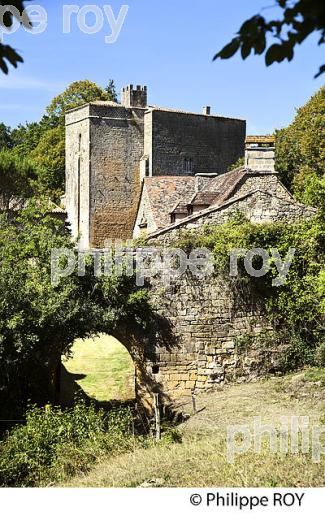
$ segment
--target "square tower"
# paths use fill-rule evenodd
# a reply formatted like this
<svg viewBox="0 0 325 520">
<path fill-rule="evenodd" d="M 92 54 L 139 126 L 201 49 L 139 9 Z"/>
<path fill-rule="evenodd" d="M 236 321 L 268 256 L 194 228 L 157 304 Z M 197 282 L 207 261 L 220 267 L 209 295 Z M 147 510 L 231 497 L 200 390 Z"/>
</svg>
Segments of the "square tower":
<svg viewBox="0 0 325 520">
<path fill-rule="evenodd" d="M 121 103 L 124 107 L 129 108 L 133 107 L 138 108 L 147 108 L 147 86 L 142 86 L 138 85 L 135 90 L 131 84 L 122 88 L 121 95 Z"/>
</svg>

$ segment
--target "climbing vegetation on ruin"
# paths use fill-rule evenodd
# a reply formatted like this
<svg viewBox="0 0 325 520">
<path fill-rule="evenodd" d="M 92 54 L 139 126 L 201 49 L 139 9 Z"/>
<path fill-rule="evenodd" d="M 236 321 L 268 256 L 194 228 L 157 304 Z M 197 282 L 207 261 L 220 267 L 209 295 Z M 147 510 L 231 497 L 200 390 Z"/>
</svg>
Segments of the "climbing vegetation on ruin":
<svg viewBox="0 0 325 520">
<path fill-rule="evenodd" d="M 289 225 L 288 223 L 254 224 L 237 214 L 232 220 L 221 226 L 206 226 L 201 233 L 187 232 L 176 245 L 187 250 L 198 247 L 207 247 L 214 252 L 216 272 L 221 273 L 237 286 L 238 291 L 248 287 L 264 297 L 269 318 L 274 327 L 282 336 L 282 343 L 285 337 L 288 344 L 300 351 L 294 353 L 291 369 L 310 360 L 309 351 L 312 350 L 321 364 L 325 364 L 325 345 L 324 341 L 325 319 L 325 222 L 321 211 L 316 218 Z M 254 248 L 264 248 L 271 257 L 269 273 L 260 278 L 251 277 L 245 270 L 243 258 L 238 259 L 238 278 L 230 278 L 230 256 L 235 247 L 250 250 Z M 278 272 L 271 249 L 277 249 L 283 260 L 291 248 L 295 249 L 295 254 L 286 279 L 281 286 L 276 287 L 271 284 Z M 255 256 L 252 264 L 255 269 L 261 269 L 261 257 Z"/>
</svg>

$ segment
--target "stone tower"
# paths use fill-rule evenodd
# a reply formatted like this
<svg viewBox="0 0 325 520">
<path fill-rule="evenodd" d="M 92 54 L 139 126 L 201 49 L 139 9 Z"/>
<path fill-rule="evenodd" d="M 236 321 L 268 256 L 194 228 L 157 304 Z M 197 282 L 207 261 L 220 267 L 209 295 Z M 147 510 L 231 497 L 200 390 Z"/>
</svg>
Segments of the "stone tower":
<svg viewBox="0 0 325 520">
<path fill-rule="evenodd" d="M 122 89 L 121 104 L 113 102 L 93 102 L 66 112 L 66 207 L 73 236 L 79 239 L 79 248 L 104 247 L 106 240 L 125 239 L 132 238 L 142 186 L 143 178 L 147 176 L 176 176 L 183 177 L 208 172 L 225 173 L 230 165 L 244 155 L 246 124 L 244 120 L 211 115 L 210 111 L 200 114 L 149 106 L 147 98 L 147 87 L 130 85 Z"/>
<path fill-rule="evenodd" d="M 135 90 L 132 84 L 122 88 L 121 94 L 121 104 L 127 108 L 136 107 L 144 108 L 147 107 L 147 87 L 138 85 Z"/>
</svg>

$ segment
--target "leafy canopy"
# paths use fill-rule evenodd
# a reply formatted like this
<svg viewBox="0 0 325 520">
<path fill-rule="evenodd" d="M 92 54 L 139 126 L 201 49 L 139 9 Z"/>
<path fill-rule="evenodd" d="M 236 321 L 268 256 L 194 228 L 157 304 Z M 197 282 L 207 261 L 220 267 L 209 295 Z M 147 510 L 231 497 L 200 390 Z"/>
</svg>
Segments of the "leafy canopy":
<svg viewBox="0 0 325 520">
<path fill-rule="evenodd" d="M 65 178 L 65 123 L 64 118 L 66 110 L 75 108 L 86 103 L 100 100 L 107 101 L 117 99 L 114 81 L 110 79 L 105 89 L 88 80 L 81 80 L 73 83 L 63 92 L 54 98 L 47 108 L 46 112 L 39 122 L 26 123 L 12 130 L 0 123 L 0 148 L 11 149 L 14 155 L 21 157 L 28 157 L 34 166 L 37 173 L 37 181 L 34 185 L 36 194 L 44 194 L 57 201 L 64 192 Z"/>
<path fill-rule="evenodd" d="M 39 200 L 30 202 L 28 206 L 16 219 L 15 224 L 7 221 L 0 215 L 0 256 L 1 260 L 0 283 L 0 394 L 4 401 L 0 405 L 2 417 L 7 419 L 9 414 L 22 412 L 28 399 L 40 403 L 53 399 L 52 389 L 50 382 L 61 355 L 67 354 L 76 338 L 84 338 L 101 332 L 111 334 L 123 322 L 135 327 L 144 327 L 149 316 L 146 291 L 137 289 L 133 278 L 125 276 L 95 277 L 92 264 L 88 263 L 85 276 L 80 277 L 76 271 L 71 275 L 61 279 L 59 284 L 54 287 L 51 282 L 51 252 L 53 248 L 64 248 L 74 251 L 74 246 L 67 228 L 60 220 L 49 214 L 49 208 L 47 204 Z"/>
<path fill-rule="evenodd" d="M 67 110 L 72 109 L 87 103 L 95 101 L 108 101 L 113 100 L 115 90 L 114 83 L 111 83 L 112 92 L 107 88 L 106 90 L 88 80 L 83 80 L 72 83 L 65 91 L 54 98 L 46 110 L 47 116 L 50 118 L 56 119 L 61 122 Z"/>
<path fill-rule="evenodd" d="M 260 13 L 256 15 L 244 22 L 234 38 L 221 50 L 214 56 L 214 60 L 219 59 L 229 59 L 239 51 L 244 60 L 254 51 L 255 54 L 260 55 L 265 54 L 265 62 L 268 67 L 275 62 L 281 62 L 285 60 L 291 61 L 294 56 L 294 51 L 297 45 L 302 43 L 313 33 L 317 33 L 320 37 L 318 42 L 319 46 L 325 42 L 325 4 L 324 0 L 275 0 L 277 5 L 281 10 L 281 18 L 267 21 Z M 315 77 L 320 76 L 325 70 L 325 65 L 322 65 Z M 269 43 L 268 38 L 270 37 L 272 44 Z"/>
<path fill-rule="evenodd" d="M 297 114 L 293 122 L 286 128 L 276 132 L 276 168 L 282 181 L 294 194 L 301 202 L 321 207 L 324 196 L 325 152 L 325 88 L 321 88 L 304 106 L 298 109 Z"/>
<path fill-rule="evenodd" d="M 35 171 L 30 161 L 18 157 L 8 150 L 4 149 L 0 151 L 0 207 L 8 218 L 10 211 L 15 205 L 19 204 L 26 198 L 30 197 L 33 192 L 33 179 L 35 179 Z"/>
</svg>

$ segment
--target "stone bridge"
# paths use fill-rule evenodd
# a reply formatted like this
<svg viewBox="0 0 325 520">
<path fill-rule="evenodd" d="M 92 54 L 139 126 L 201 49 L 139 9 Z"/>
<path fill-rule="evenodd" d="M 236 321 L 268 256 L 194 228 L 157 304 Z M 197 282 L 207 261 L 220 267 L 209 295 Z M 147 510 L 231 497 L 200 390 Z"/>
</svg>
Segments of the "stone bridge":
<svg viewBox="0 0 325 520">
<path fill-rule="evenodd" d="M 130 353 L 135 364 L 136 382 L 136 396 L 139 405 L 148 410 L 152 409 L 155 392 L 160 394 L 160 401 L 163 406 L 179 405 L 191 399 L 192 393 L 211 390 L 217 386 L 235 380 L 247 380 L 262 374 L 265 364 L 264 353 L 258 350 L 251 350 L 249 355 L 237 348 L 236 338 L 248 334 L 258 335 L 262 330 L 269 327 L 266 321 L 263 299 L 246 288 L 241 290 L 223 277 L 210 274 L 202 280 L 188 272 L 165 287 L 160 278 L 151 280 L 151 303 L 155 317 L 152 332 L 145 337 L 130 324 L 121 327 L 114 334 L 126 347 Z"/>
</svg>

